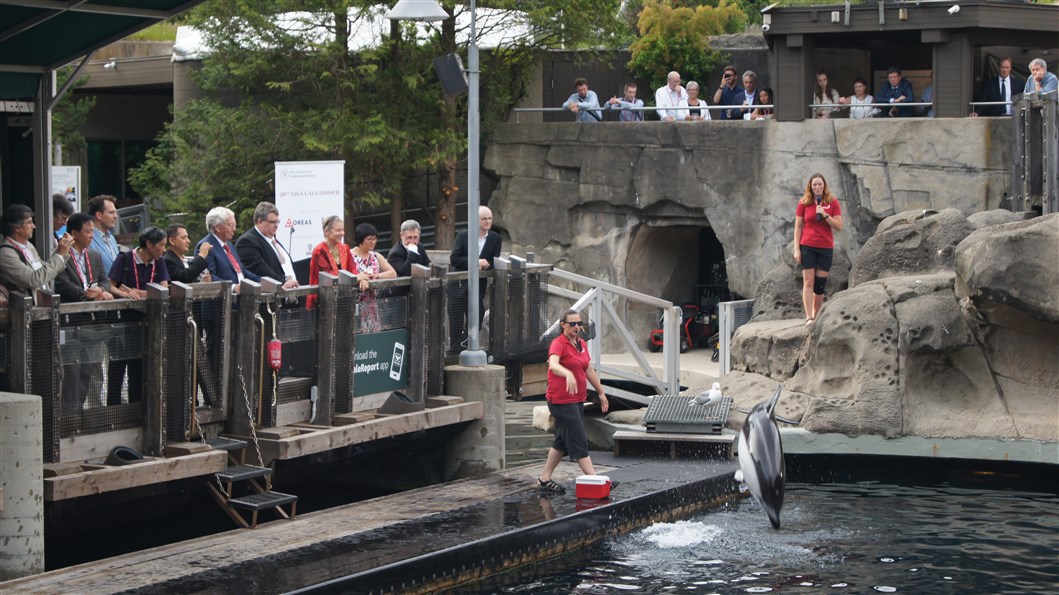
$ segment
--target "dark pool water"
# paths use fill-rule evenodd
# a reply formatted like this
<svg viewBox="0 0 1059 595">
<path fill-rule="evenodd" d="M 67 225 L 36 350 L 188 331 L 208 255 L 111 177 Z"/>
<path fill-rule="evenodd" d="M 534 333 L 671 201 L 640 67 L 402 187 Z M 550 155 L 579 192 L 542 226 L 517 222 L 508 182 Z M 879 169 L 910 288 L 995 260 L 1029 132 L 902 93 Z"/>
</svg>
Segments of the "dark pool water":
<svg viewBox="0 0 1059 595">
<path fill-rule="evenodd" d="M 772 530 L 763 511 L 749 499 L 680 522 L 659 524 L 606 542 L 575 555 L 495 578 L 490 583 L 463 587 L 459 592 L 536 593 L 773 593 L 1059 593 L 1059 498 L 1055 494 L 935 487 L 906 487 L 876 483 L 816 485 L 789 485 L 779 531 Z"/>
</svg>

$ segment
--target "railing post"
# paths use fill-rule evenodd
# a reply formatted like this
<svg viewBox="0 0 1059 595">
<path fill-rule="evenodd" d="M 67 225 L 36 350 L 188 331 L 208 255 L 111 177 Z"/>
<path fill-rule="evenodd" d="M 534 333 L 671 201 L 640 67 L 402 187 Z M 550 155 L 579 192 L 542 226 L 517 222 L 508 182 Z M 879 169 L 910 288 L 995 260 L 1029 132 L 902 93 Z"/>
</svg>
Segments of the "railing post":
<svg viewBox="0 0 1059 595">
<path fill-rule="evenodd" d="M 223 349 L 232 354 L 233 373 L 230 374 L 230 405 L 228 419 L 230 433 L 240 436 L 250 436 L 258 421 L 261 404 L 258 399 L 258 352 L 262 336 L 258 321 L 258 298 L 261 294 L 261 288 L 258 283 L 243 279 L 236 302 L 238 306 L 234 319 L 233 332 L 218 339 L 228 341 L 228 345 L 224 345 Z"/>
<path fill-rule="evenodd" d="M 408 368 L 408 385 L 405 393 L 415 402 L 424 402 L 427 395 L 427 354 L 430 348 L 427 343 L 429 302 L 427 282 L 431 273 L 430 268 L 414 263 L 411 268 L 411 287 L 408 300 L 410 311 L 408 332 L 409 342 L 405 364 Z"/>
<path fill-rule="evenodd" d="M 506 333 L 508 316 L 514 312 L 509 313 L 510 301 L 510 278 L 513 273 L 511 261 L 503 257 L 495 259 L 493 279 L 494 294 L 490 314 L 490 352 L 496 361 L 504 362 L 507 358 L 507 345 L 509 338 Z"/>
<path fill-rule="evenodd" d="M 154 283 L 148 283 L 147 288 L 146 346 L 142 358 L 143 381 L 144 433 L 143 442 L 144 454 L 161 457 L 166 443 L 165 428 L 166 361 L 168 353 L 167 344 L 167 336 L 168 310 L 166 306 L 169 298 L 169 289 Z"/>
<path fill-rule="evenodd" d="M 666 394 L 674 395 L 679 394 L 679 359 L 682 319 L 682 309 L 678 306 L 672 306 L 665 309 L 663 325 L 664 332 L 663 351 L 663 378 Z"/>
<path fill-rule="evenodd" d="M 339 284 L 339 278 L 326 272 L 320 272 L 318 285 L 317 314 L 317 340 L 318 400 L 316 404 L 316 417 L 313 423 L 321 425 L 331 425 L 334 411 L 335 395 L 337 388 L 337 375 L 344 364 L 348 367 L 348 362 L 336 362 L 338 352 L 336 330 Z"/>
<path fill-rule="evenodd" d="M 44 426 L 44 461 L 49 463 L 60 461 L 61 413 L 60 399 L 61 387 L 59 381 L 60 375 L 54 371 L 61 369 L 61 352 L 60 319 L 58 309 L 60 302 L 59 296 L 42 290 L 35 290 L 35 302 L 38 307 L 49 309 L 47 316 L 34 316 L 31 310 L 30 319 L 31 364 L 28 393 L 38 395 L 42 398 Z"/>
<path fill-rule="evenodd" d="M 19 292 L 12 292 L 9 299 L 10 315 L 10 359 L 11 363 L 10 376 L 10 388 L 14 393 L 30 394 L 31 321 L 30 314 L 33 304 L 32 298 Z"/>
<path fill-rule="evenodd" d="M 446 394 L 445 384 L 444 361 L 446 340 L 451 335 L 447 325 L 453 324 L 448 315 L 448 297 L 447 266 L 431 263 L 431 279 L 437 279 L 438 285 L 437 291 L 431 292 L 428 288 L 429 301 L 428 306 L 428 319 L 431 326 L 426 338 L 427 346 L 427 396 Z"/>
</svg>

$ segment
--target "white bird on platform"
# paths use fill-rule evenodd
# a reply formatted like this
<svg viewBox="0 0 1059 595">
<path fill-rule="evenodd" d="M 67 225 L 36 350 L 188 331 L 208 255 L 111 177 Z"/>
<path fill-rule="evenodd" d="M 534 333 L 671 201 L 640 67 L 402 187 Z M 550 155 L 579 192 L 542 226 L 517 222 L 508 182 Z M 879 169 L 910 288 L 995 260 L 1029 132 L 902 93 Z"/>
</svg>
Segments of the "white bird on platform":
<svg viewBox="0 0 1059 595">
<path fill-rule="evenodd" d="M 711 407 L 720 403 L 722 398 L 722 394 L 719 382 L 714 382 L 710 390 L 700 393 L 690 400 L 689 406 L 696 406 Z"/>
</svg>

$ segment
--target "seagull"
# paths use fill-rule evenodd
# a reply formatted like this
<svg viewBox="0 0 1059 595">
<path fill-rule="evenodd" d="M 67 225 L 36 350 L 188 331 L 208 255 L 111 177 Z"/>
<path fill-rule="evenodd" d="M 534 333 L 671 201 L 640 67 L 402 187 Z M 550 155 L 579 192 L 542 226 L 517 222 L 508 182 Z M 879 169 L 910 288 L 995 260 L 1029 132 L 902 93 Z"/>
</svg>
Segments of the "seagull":
<svg viewBox="0 0 1059 595">
<path fill-rule="evenodd" d="M 698 394 L 689 401 L 689 406 L 696 406 L 711 407 L 720 403 L 722 398 L 722 394 L 719 382 L 714 382 L 711 389 Z"/>
</svg>

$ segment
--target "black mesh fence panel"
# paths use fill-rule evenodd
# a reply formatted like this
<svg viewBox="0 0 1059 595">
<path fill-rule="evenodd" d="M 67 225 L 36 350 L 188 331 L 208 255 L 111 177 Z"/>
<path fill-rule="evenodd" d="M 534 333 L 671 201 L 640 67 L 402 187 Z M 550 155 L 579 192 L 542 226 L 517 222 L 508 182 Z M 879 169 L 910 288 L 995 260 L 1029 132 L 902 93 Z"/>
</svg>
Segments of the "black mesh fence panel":
<svg viewBox="0 0 1059 595">
<path fill-rule="evenodd" d="M 506 331 L 512 339 L 507 342 L 508 356 L 518 356 L 542 349 L 546 349 L 552 337 L 541 338 L 542 333 L 547 329 L 550 323 L 547 317 L 547 289 L 548 277 L 546 273 L 533 273 L 514 279 L 509 283 L 509 302 L 519 308 L 510 307 L 509 312 L 519 312 L 519 317 L 509 316 Z"/>
<path fill-rule="evenodd" d="M 282 346 L 282 365 L 278 373 L 277 390 L 277 403 L 284 404 L 309 399 L 311 387 L 317 383 L 318 342 L 316 337 L 318 309 L 308 310 L 301 304 L 288 304 L 278 311 L 278 333 Z M 266 383 L 271 376 L 266 373 Z"/>
<path fill-rule="evenodd" d="M 198 328 L 197 347 L 197 403 L 217 409 L 221 409 L 223 390 L 222 367 L 224 350 L 227 344 L 222 336 L 225 323 L 221 297 L 193 302 L 192 313 Z"/>
<path fill-rule="evenodd" d="M 170 306 L 167 320 L 165 365 L 164 369 L 165 379 L 165 414 L 164 425 L 166 442 L 179 442 L 189 439 L 196 429 L 191 427 L 191 409 L 194 405 L 191 400 L 192 381 L 191 354 L 193 337 L 187 323 L 188 313 L 181 307 Z"/>
<path fill-rule="evenodd" d="M 335 388 L 334 403 L 335 413 L 348 413 L 352 411 L 353 353 L 356 301 L 356 297 L 345 292 L 340 292 L 337 301 L 337 314 L 335 326 Z"/>
<path fill-rule="evenodd" d="M 62 410 L 60 436 L 64 438 L 143 426 L 142 403 L 144 391 L 143 359 L 144 349 L 144 315 L 137 310 L 98 312 L 93 320 L 71 319 L 62 326 L 63 339 L 60 351 L 62 375 Z"/>
<path fill-rule="evenodd" d="M 28 356 L 31 367 L 29 382 L 29 393 L 40 396 L 42 401 L 43 427 L 43 457 L 45 462 L 58 462 L 59 452 L 59 425 L 60 407 L 57 396 L 61 374 L 55 373 L 53 355 L 59 339 L 56 328 L 51 320 L 33 321 L 30 326 L 30 352 Z"/>
<path fill-rule="evenodd" d="M 10 333 L 5 330 L 0 330 L 0 391 L 11 391 L 10 374 L 11 357 L 10 338 Z"/>
<path fill-rule="evenodd" d="M 424 337 L 426 348 L 426 390 L 428 395 L 443 395 L 445 355 L 443 346 L 447 344 L 447 322 L 442 306 L 445 290 L 442 286 L 427 289 L 427 306 L 426 326 Z"/>
</svg>

